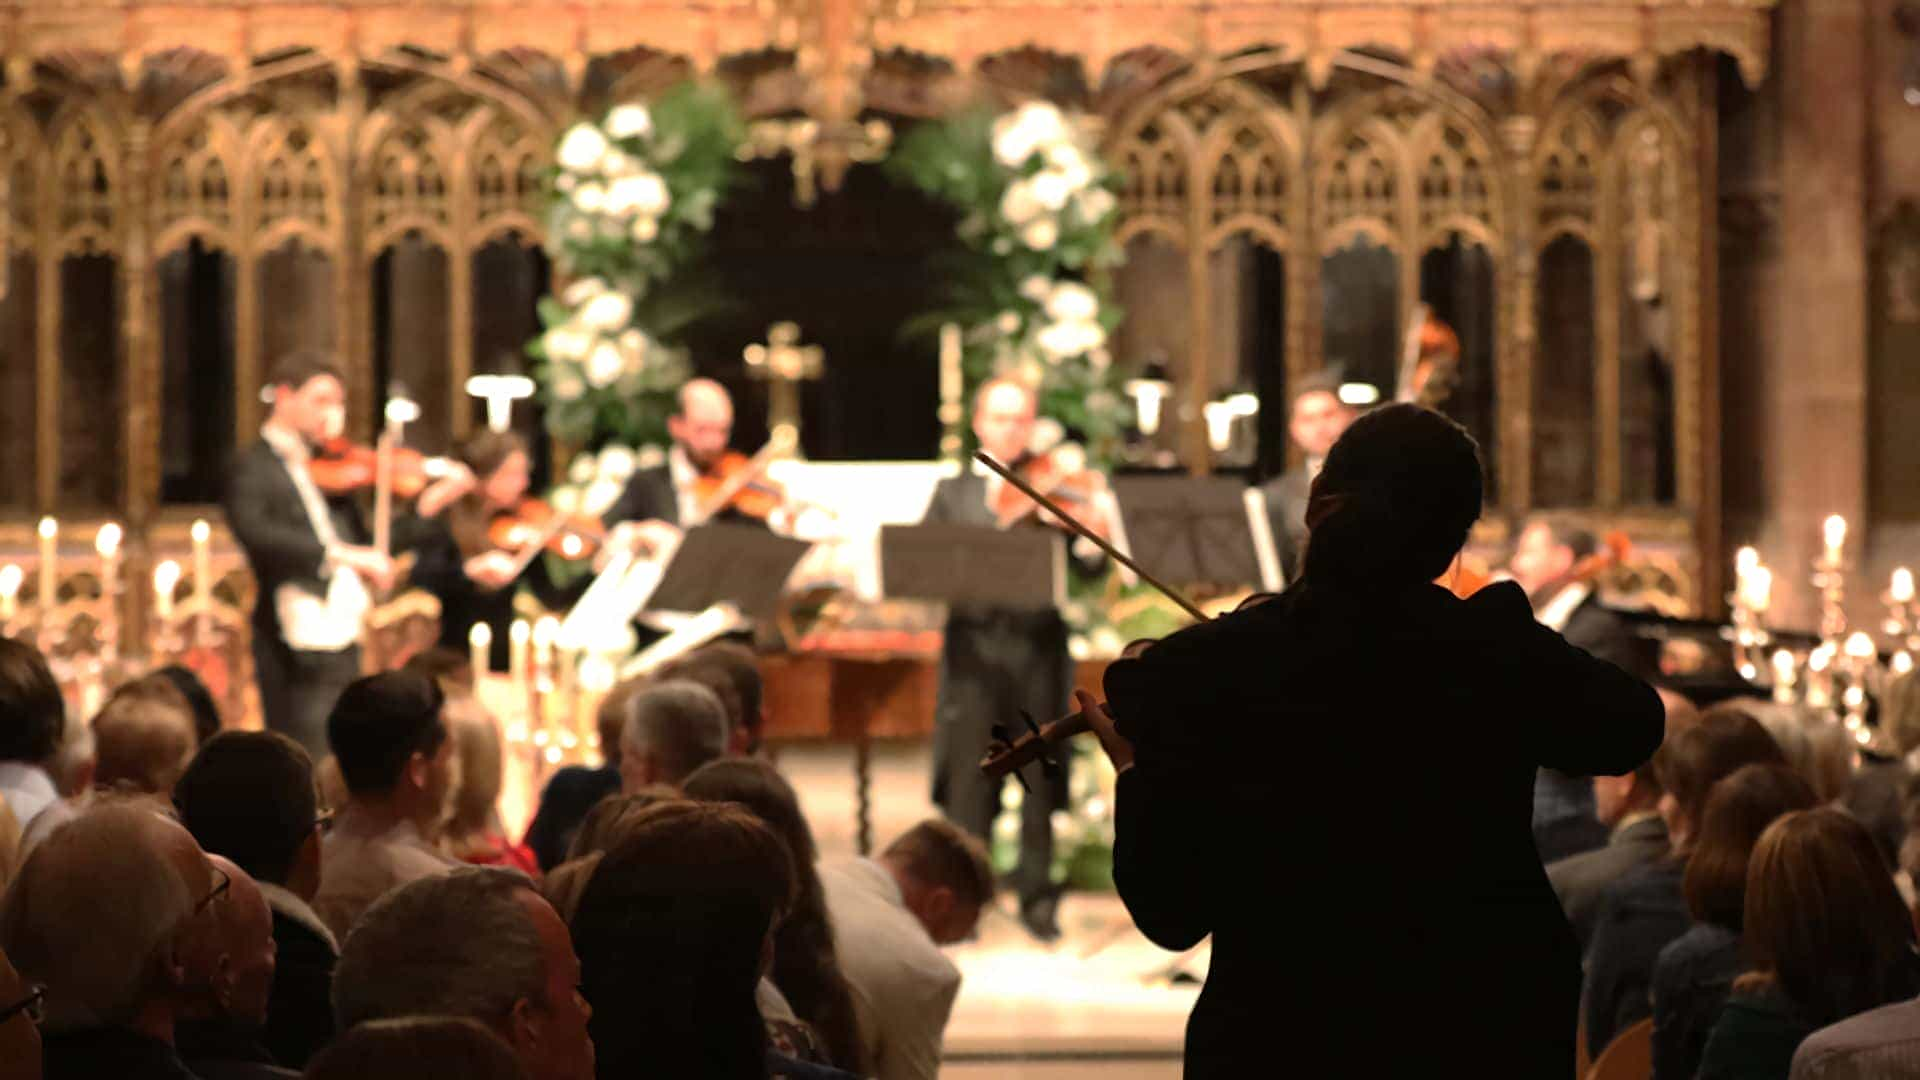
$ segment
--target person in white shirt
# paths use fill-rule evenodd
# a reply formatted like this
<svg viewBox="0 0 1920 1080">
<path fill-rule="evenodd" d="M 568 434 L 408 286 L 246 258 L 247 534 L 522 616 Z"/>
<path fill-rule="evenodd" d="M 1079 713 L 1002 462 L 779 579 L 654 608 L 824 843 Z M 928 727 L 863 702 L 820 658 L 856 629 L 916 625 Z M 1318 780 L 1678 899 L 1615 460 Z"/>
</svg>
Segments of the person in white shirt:
<svg viewBox="0 0 1920 1080">
<path fill-rule="evenodd" d="M 852 989 L 868 1061 L 879 1080 L 934 1080 L 939 1070 L 944 1032 L 962 981 L 960 971 L 940 950 L 971 936 L 993 894 L 994 878 L 984 847 L 966 832 L 943 820 L 929 820 L 914 827 L 890 844 L 877 859 L 851 859 L 821 864 L 820 875 L 841 967 Z"/>
<path fill-rule="evenodd" d="M 328 719 L 329 739 L 348 791 L 348 799 L 322 843 L 320 885 L 311 905 L 338 940 L 343 941 L 365 910 L 387 892 L 411 881 L 449 871 L 458 864 L 434 848 L 428 834 L 444 816 L 451 784 L 452 745 L 443 718 L 444 696 L 433 680 L 417 673 L 402 671 L 366 677 L 347 686 Z"/>
<path fill-rule="evenodd" d="M 59 687 L 43 657 L 35 648 L 15 639 L 0 637 L 0 792 L 22 833 L 30 827 L 35 817 L 61 797 L 48 765 L 62 745 L 67 720 L 64 700 Z"/>
</svg>

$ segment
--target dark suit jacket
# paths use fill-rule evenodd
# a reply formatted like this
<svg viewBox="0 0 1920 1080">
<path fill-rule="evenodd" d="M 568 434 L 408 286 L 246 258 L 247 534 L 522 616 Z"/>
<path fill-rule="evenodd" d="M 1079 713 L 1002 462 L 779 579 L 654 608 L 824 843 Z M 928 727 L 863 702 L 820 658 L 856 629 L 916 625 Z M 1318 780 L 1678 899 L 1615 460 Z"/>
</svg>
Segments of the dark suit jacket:
<svg viewBox="0 0 1920 1080">
<path fill-rule="evenodd" d="M 1664 856 L 1669 850 L 1668 830 L 1662 817 L 1654 816 L 1635 823 L 1612 835 L 1605 847 L 1556 861 L 1547 866 L 1548 876 L 1584 950 L 1591 941 L 1601 894 L 1607 886 L 1635 867 Z"/>
<path fill-rule="evenodd" d="M 525 834 L 524 842 L 533 852 L 542 872 L 549 871 L 565 861 L 574 834 L 587 814 L 601 800 L 621 790 L 621 780 L 618 768 L 610 765 L 596 768 L 571 764 L 558 770 L 549 781 L 541 796 L 537 811 Z"/>
<path fill-rule="evenodd" d="M 1305 518 L 1311 484 L 1304 464 L 1266 482 L 1260 487 L 1267 503 L 1270 524 L 1285 580 L 1290 583 L 1298 577 L 1307 537 Z"/>
<path fill-rule="evenodd" d="M 635 470 L 619 498 L 601 517 L 606 525 L 657 519 L 678 526 L 680 522 L 677 494 L 673 486 L 669 467 L 664 464 L 650 468 Z"/>
<path fill-rule="evenodd" d="M 1471 1061 L 1475 1076 L 1528 1077 L 1563 1074 L 1572 1055 L 1580 973 L 1578 947 L 1534 850 L 1530 825 L 1533 778 L 1542 765 L 1576 773 L 1626 773 L 1649 757 L 1662 740 L 1663 710 L 1652 689 L 1540 627 L 1518 587 L 1497 584 L 1464 601 L 1430 584 L 1362 593 L 1308 579 L 1269 601 L 1175 634 L 1106 673 L 1108 700 L 1137 760 L 1118 780 L 1114 874 L 1119 893 L 1140 929 L 1163 948 L 1185 949 L 1213 935 L 1213 968 L 1187 1029 L 1187 1078 L 1242 1077 L 1269 1060 L 1276 1021 L 1339 1050 L 1344 1075 L 1411 1076 L 1438 1061 Z M 1446 972 L 1440 993 L 1427 975 Z"/>
<path fill-rule="evenodd" d="M 1633 635 L 1627 623 L 1618 613 L 1602 604 L 1596 595 L 1590 594 L 1572 613 L 1562 632 L 1567 641 L 1602 659 L 1645 677 L 1655 674 L 1637 669 L 1644 666 Z"/>
<path fill-rule="evenodd" d="M 273 912 L 273 935 L 277 950 L 277 962 L 269 999 L 268 1018 L 260 1040 L 276 1061 L 294 1069 L 304 1068 L 310 1058 L 329 1042 L 335 1033 L 331 997 L 331 982 L 337 955 L 328 940 L 314 927 L 276 908 Z"/>
<path fill-rule="evenodd" d="M 176 1023 L 175 1046 L 192 1072 L 203 1080 L 298 1080 L 300 1072 L 279 1067 L 270 1053 L 248 1033 L 228 1021 L 195 1020 Z"/>
<path fill-rule="evenodd" d="M 1657 960 L 1662 950 L 1688 930 L 1692 921 L 1682 890 L 1685 864 L 1675 857 L 1652 860 L 1633 869 L 1604 889 L 1596 911 L 1583 992 L 1589 1053 L 1596 1057 L 1619 1032 L 1652 1014 L 1650 987 Z"/>
<path fill-rule="evenodd" d="M 322 596 L 327 588 L 320 575 L 325 552 L 282 460 L 262 437 L 240 452 L 231 470 L 224 507 L 228 523 L 246 555 L 258 586 L 253 620 L 256 632 L 269 634 L 276 641 L 280 636 L 275 594 L 281 585 L 291 583 Z M 335 531 L 343 543 L 367 543 L 369 534 L 359 508 L 350 497 L 329 498 L 328 507 Z"/>
<path fill-rule="evenodd" d="M 201 1080 L 187 1066 L 172 1046 L 128 1029 L 118 1027 L 50 1032 L 43 1034 L 43 1074 L 46 1080 L 160 1080 Z"/>
</svg>

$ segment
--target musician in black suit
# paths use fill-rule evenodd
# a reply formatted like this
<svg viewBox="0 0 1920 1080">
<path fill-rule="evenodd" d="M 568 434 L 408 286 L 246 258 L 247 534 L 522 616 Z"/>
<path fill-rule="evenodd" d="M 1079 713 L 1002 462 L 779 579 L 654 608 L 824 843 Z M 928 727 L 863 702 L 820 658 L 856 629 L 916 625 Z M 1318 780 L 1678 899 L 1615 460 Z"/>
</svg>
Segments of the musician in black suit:
<svg viewBox="0 0 1920 1080">
<path fill-rule="evenodd" d="M 1328 451 L 1355 417 L 1355 411 L 1338 397 L 1338 376 L 1323 371 L 1305 378 L 1291 397 L 1288 434 L 1304 455 L 1299 464 L 1265 483 L 1261 489 L 1266 501 L 1270 522 L 1285 580 L 1293 581 L 1300 573 L 1300 557 L 1306 542 L 1305 516 L 1311 482 L 1322 466 Z"/>
<path fill-rule="evenodd" d="M 608 527 L 656 522 L 676 529 L 685 528 L 700 506 L 696 488 L 701 477 L 713 473 L 729 449 L 734 417 L 730 395 L 720 383 L 708 378 L 693 378 L 681 387 L 676 397 L 676 411 L 667 421 L 672 444 L 664 464 L 634 471 L 618 500 L 601 516 Z M 713 520 L 760 522 L 728 510 L 713 515 Z"/>
<path fill-rule="evenodd" d="M 1601 603 L 1590 575 L 1579 573 L 1581 565 L 1595 555 L 1599 547 L 1593 532 L 1566 518 L 1542 514 L 1528 520 L 1521 532 L 1509 567 L 1512 577 L 1527 593 L 1539 619 L 1574 644 L 1599 657 L 1631 670 L 1637 665 L 1632 634 L 1624 618 Z"/>
<path fill-rule="evenodd" d="M 1191 1080 L 1250 1076 L 1272 1060 L 1276 1024 L 1336 1049 L 1346 1076 L 1411 1076 L 1439 1062 L 1462 1062 L 1477 1077 L 1539 1077 L 1563 1074 L 1573 1054 L 1581 954 L 1528 835 L 1529 793 L 1538 766 L 1621 775 L 1645 761 L 1662 742 L 1663 706 L 1652 689 L 1539 624 L 1519 587 L 1497 583 L 1464 600 L 1430 583 L 1450 572 L 1482 506 L 1482 472 L 1474 442 L 1458 425 L 1416 405 L 1392 405 L 1357 420 L 1331 451 L 1313 489 L 1303 575 L 1278 597 L 1173 635 L 1108 669 L 1109 719 L 1083 700 L 1117 769 L 1115 883 L 1138 927 L 1162 947 L 1186 950 L 1212 934 L 1212 970 L 1188 1025 L 1186 1075 Z M 1355 775 L 1364 775 L 1367 797 L 1354 797 Z"/>
<path fill-rule="evenodd" d="M 1056 609 L 1017 611 L 953 607 L 947 615 L 937 698 L 933 771 L 933 799 L 954 822 L 990 844 L 992 823 L 999 813 L 1004 780 L 990 780 L 978 769 L 997 723 L 1018 729 L 1023 709 L 1039 724 L 1060 715 L 1068 703 L 1073 673 L 1066 624 Z M 1051 814 L 1066 804 L 1065 775 L 1047 778 L 1036 765 L 1022 771 L 1030 788 L 1022 802 L 1020 860 L 1013 877 L 1025 926 L 1042 941 L 1057 938 L 1057 891 L 1051 880 L 1053 845 Z M 1036 399 L 1026 384 L 1003 378 L 984 383 L 974 401 L 973 428 L 981 448 L 1001 462 L 1014 463 L 1025 454 L 1036 419 Z M 1004 482 L 976 463 L 959 475 L 939 481 L 922 522 L 997 527 L 1000 523 L 992 505 Z M 1078 515 L 1090 528 L 1105 533 L 1107 511 L 1097 505 Z M 1088 569 L 1099 562 L 1097 549 L 1090 560 L 1080 551 L 1074 559 Z"/>
<path fill-rule="evenodd" d="M 360 674 L 359 634 L 372 593 L 391 588 L 396 574 L 391 554 L 373 549 L 362 512 L 350 495 L 329 495 L 316 488 L 307 468 L 315 448 L 344 428 L 345 386 L 339 370 L 325 353 L 297 352 L 278 361 L 269 380 L 271 411 L 258 440 L 240 452 L 231 471 L 224 506 L 228 524 L 245 553 L 256 579 L 257 597 L 253 618 L 252 649 L 267 727 L 295 738 L 317 759 L 327 754 L 326 718 L 341 690 Z M 459 469 L 421 493 L 420 507 L 433 510 L 458 496 L 472 479 Z M 402 549 L 414 539 L 407 522 L 397 518 L 392 541 Z"/>
</svg>

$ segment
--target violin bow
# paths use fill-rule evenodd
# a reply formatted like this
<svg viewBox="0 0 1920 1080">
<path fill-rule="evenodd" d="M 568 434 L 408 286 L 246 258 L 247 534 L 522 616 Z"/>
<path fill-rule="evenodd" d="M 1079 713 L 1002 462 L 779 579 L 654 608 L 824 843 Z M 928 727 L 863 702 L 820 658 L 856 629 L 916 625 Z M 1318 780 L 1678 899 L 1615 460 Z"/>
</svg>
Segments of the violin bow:
<svg viewBox="0 0 1920 1080">
<path fill-rule="evenodd" d="M 1198 621 L 1205 622 L 1211 619 L 1201 608 L 1176 589 L 1161 581 L 1108 541 L 1094 532 L 1055 502 L 984 451 L 976 451 L 974 458 L 1067 525 L 1072 531 L 1092 542 L 1110 557 L 1137 575 Z"/>
<path fill-rule="evenodd" d="M 771 464 L 776 457 L 794 449 L 795 437 L 788 428 L 777 428 L 767 442 L 743 467 L 721 484 L 706 504 L 697 507 L 692 518 L 684 527 L 691 528 L 705 523 L 726 506 L 737 493 L 760 476 Z"/>
</svg>

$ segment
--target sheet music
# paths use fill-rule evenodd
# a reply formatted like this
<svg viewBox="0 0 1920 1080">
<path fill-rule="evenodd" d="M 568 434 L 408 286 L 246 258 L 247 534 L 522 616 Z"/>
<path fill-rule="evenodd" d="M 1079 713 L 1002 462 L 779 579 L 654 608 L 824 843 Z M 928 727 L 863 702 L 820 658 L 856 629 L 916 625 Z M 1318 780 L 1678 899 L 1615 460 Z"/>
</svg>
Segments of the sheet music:
<svg viewBox="0 0 1920 1080">
<path fill-rule="evenodd" d="M 1277 554 L 1277 547 L 1272 532 L 1268 506 L 1264 492 L 1258 487 L 1248 487 L 1242 492 L 1264 591 L 1277 592 L 1283 589 L 1286 583 Z"/>
</svg>

